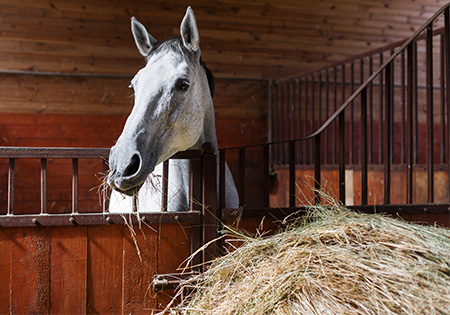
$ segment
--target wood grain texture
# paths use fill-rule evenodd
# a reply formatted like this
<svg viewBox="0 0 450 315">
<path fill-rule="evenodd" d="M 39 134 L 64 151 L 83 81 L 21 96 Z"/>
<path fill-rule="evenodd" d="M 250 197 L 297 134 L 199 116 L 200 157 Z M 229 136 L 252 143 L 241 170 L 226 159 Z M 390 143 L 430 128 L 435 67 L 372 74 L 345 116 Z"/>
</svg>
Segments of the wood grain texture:
<svg viewBox="0 0 450 315">
<path fill-rule="evenodd" d="M 202 54 L 204 59 L 219 77 L 262 78 L 276 78 L 309 70 L 382 45 L 403 39 L 408 36 L 445 3 L 445 0 L 429 1 L 406 0 L 386 1 L 365 0 L 356 2 L 349 0 L 317 1 L 303 1 L 281 0 L 268 2 L 262 1 L 240 1 L 232 0 L 207 3 L 196 0 L 189 2 L 195 12 L 200 32 Z M 2 1 L 0 69 L 43 71 L 60 71 L 68 73 L 113 73 L 128 74 L 137 70 L 142 65 L 142 60 L 135 47 L 130 30 L 130 17 L 134 15 L 147 26 L 151 34 L 158 40 L 179 35 L 179 25 L 186 9 L 186 3 L 178 0 L 169 2 L 116 1 L 113 5 L 104 0 L 69 2 L 58 0 L 49 2 L 44 0 L 19 2 Z"/>
</svg>

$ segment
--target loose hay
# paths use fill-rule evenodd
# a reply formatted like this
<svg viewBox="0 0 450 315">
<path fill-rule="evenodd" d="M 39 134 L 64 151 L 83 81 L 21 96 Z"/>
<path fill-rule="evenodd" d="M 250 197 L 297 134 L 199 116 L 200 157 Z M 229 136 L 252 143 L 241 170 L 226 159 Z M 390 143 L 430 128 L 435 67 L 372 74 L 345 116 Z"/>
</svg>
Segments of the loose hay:
<svg viewBox="0 0 450 315">
<path fill-rule="evenodd" d="M 199 278 L 199 282 L 176 310 L 180 314 L 392 314 L 450 314 L 450 230 L 436 227 L 427 227 L 411 224 L 380 215 L 368 215 L 351 212 L 340 205 L 329 207 L 313 207 L 304 221 L 291 226 L 283 232 L 267 238 L 251 238 L 240 235 L 243 245 L 225 256 L 215 260 L 208 270 Z"/>
</svg>

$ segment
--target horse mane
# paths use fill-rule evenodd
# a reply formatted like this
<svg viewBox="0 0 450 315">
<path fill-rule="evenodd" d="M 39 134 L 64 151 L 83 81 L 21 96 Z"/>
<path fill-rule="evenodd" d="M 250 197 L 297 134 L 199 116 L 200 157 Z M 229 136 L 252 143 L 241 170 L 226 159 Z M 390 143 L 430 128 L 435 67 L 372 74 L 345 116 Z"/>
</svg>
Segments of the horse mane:
<svg viewBox="0 0 450 315">
<path fill-rule="evenodd" d="M 179 52 L 184 55 L 186 54 L 191 55 L 191 53 L 183 46 L 181 38 L 173 37 L 154 44 L 151 49 L 146 58 L 147 60 L 153 55 L 163 51 L 164 50 L 169 50 Z M 214 76 L 211 71 L 206 65 L 200 57 L 200 65 L 204 68 L 207 78 L 209 89 L 212 97 L 214 96 L 215 84 Z"/>
</svg>

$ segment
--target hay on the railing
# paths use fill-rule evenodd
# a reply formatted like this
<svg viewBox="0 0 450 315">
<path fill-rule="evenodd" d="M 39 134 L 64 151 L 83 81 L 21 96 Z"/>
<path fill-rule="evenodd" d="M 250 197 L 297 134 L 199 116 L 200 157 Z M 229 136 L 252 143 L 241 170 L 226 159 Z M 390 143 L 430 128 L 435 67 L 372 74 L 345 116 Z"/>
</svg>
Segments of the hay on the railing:
<svg viewBox="0 0 450 315">
<path fill-rule="evenodd" d="M 172 307 L 172 312 L 183 314 L 450 314 L 450 230 L 436 227 L 428 227 L 411 224 L 380 215 L 356 214 L 335 203 L 332 207 L 312 207 L 306 219 L 291 226 L 283 232 L 267 238 L 252 238 L 239 235 L 245 244 L 226 255 L 216 260 L 202 276 L 190 295 L 176 308 Z"/>
</svg>

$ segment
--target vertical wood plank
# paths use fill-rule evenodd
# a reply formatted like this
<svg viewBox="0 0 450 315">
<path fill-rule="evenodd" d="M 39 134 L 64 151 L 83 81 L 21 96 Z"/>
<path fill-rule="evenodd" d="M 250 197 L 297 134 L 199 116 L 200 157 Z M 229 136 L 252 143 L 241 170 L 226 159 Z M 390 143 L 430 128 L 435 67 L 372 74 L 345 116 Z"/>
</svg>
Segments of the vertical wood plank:
<svg viewBox="0 0 450 315">
<path fill-rule="evenodd" d="M 140 226 L 133 226 L 134 234 L 125 226 L 123 241 L 123 256 L 122 307 L 122 314 L 136 314 L 151 313 L 157 306 L 154 292 L 150 288 L 153 277 L 157 270 L 157 243 L 158 245 L 157 235 L 158 225 L 153 224 L 149 227 L 145 225 Z"/>
<path fill-rule="evenodd" d="M 175 223 L 167 224 L 160 225 L 158 233 L 158 261 L 157 273 L 162 274 L 180 272 L 183 267 L 182 263 L 190 256 L 190 239 L 189 241 L 190 229 L 188 226 Z M 173 291 L 166 290 L 157 295 L 157 308 L 161 310 L 171 301 L 174 295 Z"/>
<path fill-rule="evenodd" d="M 87 282 L 87 227 L 78 226 L 70 227 L 53 227 L 51 230 L 51 299 L 50 312 L 54 314 L 68 314 L 73 313 L 82 314 L 86 314 Z"/>
<path fill-rule="evenodd" d="M 123 239 L 124 225 L 110 225 L 108 226 L 92 226 L 88 227 L 88 250 L 87 281 L 87 312 L 91 314 L 119 314 L 122 310 L 122 295 Z"/>
<path fill-rule="evenodd" d="M 12 244 L 11 239 L 11 229 L 5 228 L 1 228 L 0 231 L 0 277 L 2 284 L 0 290 L 0 314 L 6 314 L 10 313 L 10 300 L 11 278 L 11 248 Z"/>
<path fill-rule="evenodd" d="M 13 228 L 12 233 L 11 270 L 11 308 L 10 310 L 12 314 L 48 314 L 50 305 L 50 252 L 49 229 L 39 228 Z"/>
</svg>

